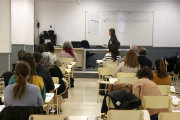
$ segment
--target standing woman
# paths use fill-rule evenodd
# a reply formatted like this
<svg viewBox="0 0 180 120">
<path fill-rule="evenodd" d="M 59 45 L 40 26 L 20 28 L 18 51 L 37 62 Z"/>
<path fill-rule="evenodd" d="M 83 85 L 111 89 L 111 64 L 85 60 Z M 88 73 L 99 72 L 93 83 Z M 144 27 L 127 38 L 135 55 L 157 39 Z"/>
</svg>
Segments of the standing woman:
<svg viewBox="0 0 180 120">
<path fill-rule="evenodd" d="M 108 43 L 108 47 L 110 51 L 110 47 L 114 44 L 118 45 L 118 49 L 120 47 L 120 43 L 117 38 L 115 33 L 115 29 L 114 28 L 110 28 L 112 29 L 109 29 L 109 34 L 111 37 Z"/>
</svg>

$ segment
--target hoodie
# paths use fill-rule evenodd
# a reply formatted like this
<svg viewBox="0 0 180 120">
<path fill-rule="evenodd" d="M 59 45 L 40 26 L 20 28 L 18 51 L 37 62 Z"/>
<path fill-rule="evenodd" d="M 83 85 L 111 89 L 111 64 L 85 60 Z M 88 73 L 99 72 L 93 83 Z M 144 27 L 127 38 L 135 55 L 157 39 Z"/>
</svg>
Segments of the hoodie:
<svg viewBox="0 0 180 120">
<path fill-rule="evenodd" d="M 44 67 L 39 63 L 36 63 L 36 71 L 38 75 L 42 77 L 45 85 L 46 91 L 48 93 L 50 92 L 48 91 L 53 91 L 54 89 L 54 84 L 51 76 L 49 72 L 49 70 Z"/>
</svg>

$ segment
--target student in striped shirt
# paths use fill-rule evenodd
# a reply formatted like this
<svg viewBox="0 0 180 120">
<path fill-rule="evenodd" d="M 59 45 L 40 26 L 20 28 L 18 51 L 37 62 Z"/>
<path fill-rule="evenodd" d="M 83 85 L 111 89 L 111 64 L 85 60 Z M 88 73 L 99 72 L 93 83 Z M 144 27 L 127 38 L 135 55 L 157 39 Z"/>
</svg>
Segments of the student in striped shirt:
<svg viewBox="0 0 180 120">
<path fill-rule="evenodd" d="M 112 62 L 118 61 L 122 58 L 121 57 L 120 53 L 118 49 L 119 49 L 118 45 L 114 44 L 113 44 L 110 49 L 110 52 L 106 54 L 104 58 L 103 57 L 103 61 L 114 61 Z"/>
</svg>

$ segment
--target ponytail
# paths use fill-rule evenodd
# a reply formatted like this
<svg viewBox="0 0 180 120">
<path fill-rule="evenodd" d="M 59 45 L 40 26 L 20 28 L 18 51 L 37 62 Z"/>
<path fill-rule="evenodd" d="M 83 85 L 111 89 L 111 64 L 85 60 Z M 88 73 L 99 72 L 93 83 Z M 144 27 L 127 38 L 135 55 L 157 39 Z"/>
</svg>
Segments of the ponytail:
<svg viewBox="0 0 180 120">
<path fill-rule="evenodd" d="M 165 68 L 164 60 L 159 58 L 159 60 L 158 58 L 155 62 L 157 75 L 159 78 L 164 78 L 168 76 L 168 75 Z"/>
<path fill-rule="evenodd" d="M 15 69 L 16 83 L 13 88 L 13 99 L 19 98 L 18 99 L 20 100 L 22 96 L 25 92 L 26 88 L 27 78 L 26 78 L 28 74 L 29 72 L 30 74 L 31 69 L 28 63 L 24 61 L 19 61 L 16 66 Z"/>
<path fill-rule="evenodd" d="M 25 77 L 21 74 L 20 74 L 16 77 L 16 81 L 17 85 L 16 83 L 13 89 L 13 99 L 19 98 L 18 99 L 20 100 L 22 96 L 25 92 L 26 88 L 26 81 Z"/>
</svg>

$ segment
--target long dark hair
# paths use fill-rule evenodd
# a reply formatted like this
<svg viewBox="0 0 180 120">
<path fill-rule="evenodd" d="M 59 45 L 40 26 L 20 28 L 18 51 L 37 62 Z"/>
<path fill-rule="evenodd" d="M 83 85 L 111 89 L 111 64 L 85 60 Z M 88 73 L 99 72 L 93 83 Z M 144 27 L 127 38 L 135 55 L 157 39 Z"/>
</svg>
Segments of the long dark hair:
<svg viewBox="0 0 180 120">
<path fill-rule="evenodd" d="M 15 83 L 15 86 L 13 88 L 13 99 L 19 98 L 18 99 L 20 100 L 22 96 L 25 92 L 26 88 L 26 78 L 27 74 L 31 71 L 31 69 L 28 63 L 24 61 L 19 61 L 15 67 L 16 85 Z"/>
<path fill-rule="evenodd" d="M 28 80 L 28 81 L 30 84 L 33 80 L 33 75 L 37 75 L 36 70 L 36 63 L 34 57 L 31 53 L 26 53 L 22 56 L 22 60 L 28 62 L 31 68 L 30 76 Z"/>
<path fill-rule="evenodd" d="M 50 52 L 54 53 L 54 47 L 52 43 L 50 42 L 48 42 L 47 45 L 48 47 Z"/>
<path fill-rule="evenodd" d="M 108 32 L 111 32 L 111 38 L 114 37 L 116 37 L 115 30 L 116 29 L 112 28 L 108 30 L 110 31 Z"/>
<path fill-rule="evenodd" d="M 121 55 L 120 54 L 119 50 L 117 49 L 119 49 L 118 45 L 114 44 L 110 47 L 110 51 L 112 56 L 113 61 L 116 61 L 117 60 L 117 56 Z"/>
<path fill-rule="evenodd" d="M 168 76 L 168 75 L 165 68 L 164 60 L 160 58 L 158 58 L 155 62 L 156 70 L 157 76 L 160 78 L 164 78 Z"/>
</svg>

